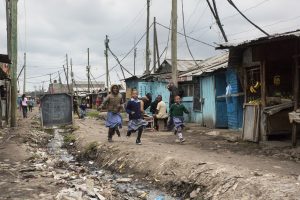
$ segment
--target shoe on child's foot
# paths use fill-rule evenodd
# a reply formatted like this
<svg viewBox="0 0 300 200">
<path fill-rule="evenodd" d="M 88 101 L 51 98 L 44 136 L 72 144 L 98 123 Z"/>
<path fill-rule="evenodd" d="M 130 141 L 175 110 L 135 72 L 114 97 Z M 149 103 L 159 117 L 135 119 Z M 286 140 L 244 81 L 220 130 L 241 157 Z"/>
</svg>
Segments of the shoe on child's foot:
<svg viewBox="0 0 300 200">
<path fill-rule="evenodd" d="M 185 139 L 184 138 L 180 138 L 180 143 L 186 142 L 185 141 Z"/>
<path fill-rule="evenodd" d="M 174 133 L 175 136 L 177 134 L 177 130 L 175 130 Z"/>
<path fill-rule="evenodd" d="M 115 132 L 117 133 L 118 137 L 122 137 L 121 136 L 119 131 Z"/>
<path fill-rule="evenodd" d="M 108 142 L 113 142 L 112 138 L 108 138 Z"/>
<path fill-rule="evenodd" d="M 136 144 L 139 145 L 141 145 L 142 144 L 140 140 L 136 140 Z"/>
</svg>

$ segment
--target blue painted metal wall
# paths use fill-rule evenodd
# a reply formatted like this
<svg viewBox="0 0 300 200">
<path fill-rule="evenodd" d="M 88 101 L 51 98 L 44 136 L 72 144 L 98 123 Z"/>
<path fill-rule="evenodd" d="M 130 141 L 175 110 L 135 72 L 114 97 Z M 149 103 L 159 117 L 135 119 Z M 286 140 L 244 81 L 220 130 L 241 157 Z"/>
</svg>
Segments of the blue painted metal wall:
<svg viewBox="0 0 300 200">
<path fill-rule="evenodd" d="M 214 76 L 206 76 L 208 77 L 203 77 L 201 80 L 202 98 L 204 98 L 204 101 L 202 109 L 203 115 L 203 125 L 210 128 L 214 128 L 215 127 L 216 119 L 216 110 L 215 85 Z"/>
<path fill-rule="evenodd" d="M 185 116 L 185 122 L 193 123 L 197 123 L 201 125 L 202 125 L 202 112 L 194 111 L 193 108 L 193 97 L 183 97 L 182 100 L 182 104 L 188 109 L 190 113 L 189 115 L 185 115 L 184 118 Z"/>
<path fill-rule="evenodd" d="M 224 71 L 220 71 L 215 73 L 215 80 L 216 98 L 216 120 L 215 127 L 220 128 L 226 128 L 228 127 L 228 123 L 227 108 L 225 95 L 226 91 L 226 85 L 227 87 L 226 80 L 226 75 Z"/>
<path fill-rule="evenodd" d="M 227 98 L 227 108 L 228 124 L 228 128 L 231 129 L 237 129 L 242 128 L 243 124 L 243 96 L 237 94 L 242 92 L 242 88 L 241 88 L 237 74 L 235 70 L 236 69 L 228 68 L 226 73 L 226 77 L 227 81 L 231 85 L 232 89 L 232 96 Z"/>
</svg>

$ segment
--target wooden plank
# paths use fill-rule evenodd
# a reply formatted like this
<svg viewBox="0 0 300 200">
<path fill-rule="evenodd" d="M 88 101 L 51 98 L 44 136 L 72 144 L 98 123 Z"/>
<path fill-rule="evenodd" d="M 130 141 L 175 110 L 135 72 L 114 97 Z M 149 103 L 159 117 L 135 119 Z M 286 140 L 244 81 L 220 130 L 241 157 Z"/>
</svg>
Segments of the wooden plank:
<svg viewBox="0 0 300 200">
<path fill-rule="evenodd" d="M 261 67 L 261 74 L 260 72 L 261 78 L 261 103 L 264 108 L 266 105 L 266 79 L 265 81 L 266 74 L 266 63 L 265 59 L 262 63 L 260 69 Z"/>
<path fill-rule="evenodd" d="M 298 57 L 296 57 L 295 60 L 295 68 L 294 85 L 294 110 L 295 112 L 298 108 L 299 96 L 299 68 Z M 297 144 L 297 124 L 294 122 L 292 126 L 292 146 L 294 146 L 294 148 Z"/>
<path fill-rule="evenodd" d="M 244 84 L 243 82 L 244 86 L 244 103 L 247 103 L 248 92 L 247 91 L 248 87 L 248 83 L 247 79 L 248 77 L 247 76 L 247 72 L 246 68 L 243 68 L 244 80 Z"/>
</svg>

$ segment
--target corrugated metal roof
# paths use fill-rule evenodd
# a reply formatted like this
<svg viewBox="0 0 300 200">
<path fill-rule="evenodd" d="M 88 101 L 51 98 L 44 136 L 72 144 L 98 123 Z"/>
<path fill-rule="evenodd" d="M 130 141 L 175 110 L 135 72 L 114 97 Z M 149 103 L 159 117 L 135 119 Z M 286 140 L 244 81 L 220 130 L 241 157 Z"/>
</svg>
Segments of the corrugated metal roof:
<svg viewBox="0 0 300 200">
<path fill-rule="evenodd" d="M 190 70 L 194 68 L 196 67 L 194 66 L 197 66 L 194 60 L 177 60 L 177 67 L 178 71 L 180 71 L 185 72 Z M 169 65 L 172 66 L 172 61 L 171 59 L 167 59 L 164 61 L 168 62 Z M 197 64 L 199 64 L 203 61 L 201 60 L 196 60 Z"/>
<path fill-rule="evenodd" d="M 194 76 L 198 76 L 203 74 L 204 73 L 210 73 L 222 68 L 227 68 L 228 66 L 228 59 L 229 53 L 227 52 L 223 54 L 217 56 L 211 57 L 205 60 L 200 62 L 197 67 L 179 76 L 179 77 Z"/>
<path fill-rule="evenodd" d="M 269 42 L 274 40 L 281 39 L 293 38 L 300 37 L 300 30 L 298 30 L 289 32 L 275 34 L 268 36 L 263 37 L 252 39 L 254 40 L 248 40 L 238 43 L 233 43 L 229 42 L 222 44 L 218 45 L 220 46 L 216 48 L 219 49 L 223 49 L 235 47 L 239 47 L 246 46 L 252 44 Z"/>
</svg>

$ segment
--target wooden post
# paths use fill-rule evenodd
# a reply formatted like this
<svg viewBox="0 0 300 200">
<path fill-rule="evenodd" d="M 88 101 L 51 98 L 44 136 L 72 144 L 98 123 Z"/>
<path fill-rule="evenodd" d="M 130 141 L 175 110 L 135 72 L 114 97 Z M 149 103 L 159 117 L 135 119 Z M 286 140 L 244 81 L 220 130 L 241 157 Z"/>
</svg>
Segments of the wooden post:
<svg viewBox="0 0 300 200">
<path fill-rule="evenodd" d="M 150 19 L 150 0 L 147 0 L 147 17 L 146 32 L 146 69 L 145 74 L 150 74 L 150 60 L 149 56 L 150 52 L 149 47 L 149 27 L 150 27 L 149 23 Z"/>
<path fill-rule="evenodd" d="M 177 88 L 178 84 L 178 79 L 177 60 L 177 16 L 177 0 L 172 0 L 172 16 L 171 31 L 172 29 L 171 36 L 171 49 L 172 67 L 172 81 Z"/>
<path fill-rule="evenodd" d="M 24 72 L 24 79 L 23 90 L 23 94 L 26 94 L 26 53 L 24 53 L 24 70 L 23 68 Z"/>
<path fill-rule="evenodd" d="M 10 40 L 8 41 L 9 51 L 8 53 L 12 61 L 12 63 L 10 66 L 11 84 L 10 88 L 12 89 L 10 91 L 11 95 L 10 100 L 11 110 L 10 114 L 11 114 L 10 118 L 11 116 L 10 124 L 11 122 L 11 127 L 16 127 L 17 125 L 16 115 L 17 107 L 17 64 L 18 52 L 17 33 L 17 10 L 18 12 L 17 4 L 18 0 L 10 0 L 9 3 L 8 7 L 10 10 L 9 14 L 9 18 L 8 29 L 10 33 Z"/>
<path fill-rule="evenodd" d="M 266 61 L 264 60 L 261 64 L 260 68 L 261 72 L 260 75 L 261 75 L 260 79 L 261 77 L 261 101 L 262 107 L 263 109 L 266 105 Z"/>
<path fill-rule="evenodd" d="M 243 68 L 244 80 L 243 79 L 244 89 L 244 103 L 247 103 L 247 99 L 248 91 L 247 93 L 248 85 L 247 77 L 248 79 L 247 74 L 247 70 L 244 66 Z"/>
<path fill-rule="evenodd" d="M 153 24 L 154 22 L 153 31 L 153 70 L 154 74 L 156 70 L 156 40 L 155 42 L 156 38 L 156 34 L 155 36 L 156 30 L 156 17 L 154 17 L 154 21 Z"/>
<path fill-rule="evenodd" d="M 107 91 L 107 95 L 109 95 L 109 76 L 108 61 L 108 48 L 109 40 L 107 35 L 106 34 L 105 43 L 105 51 L 104 51 L 106 59 L 106 81 Z"/>
<path fill-rule="evenodd" d="M 294 110 L 295 112 L 298 108 L 299 96 L 299 63 L 298 61 L 299 57 L 300 56 L 296 55 L 295 60 L 295 68 L 294 85 Z M 292 127 L 292 145 L 294 148 L 297 144 L 297 123 L 293 122 Z"/>
</svg>

